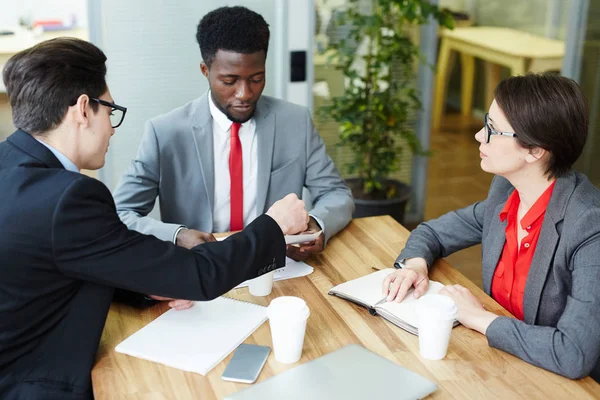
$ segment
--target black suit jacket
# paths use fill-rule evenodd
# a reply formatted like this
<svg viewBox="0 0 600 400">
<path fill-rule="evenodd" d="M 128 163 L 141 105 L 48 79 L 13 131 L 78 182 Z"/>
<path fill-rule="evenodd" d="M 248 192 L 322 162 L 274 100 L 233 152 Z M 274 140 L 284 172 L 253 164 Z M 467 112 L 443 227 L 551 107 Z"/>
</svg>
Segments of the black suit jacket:
<svg viewBox="0 0 600 400">
<path fill-rule="evenodd" d="M 83 175 L 66 171 L 50 151 L 25 132 L 17 131 L 0 145 L 0 344 L 0 399 L 80 399 L 92 397 L 90 374 L 95 358 L 95 354 L 115 287 L 142 293 L 194 300 L 210 300 L 226 292 L 241 282 L 284 265 L 285 261 L 285 242 L 279 226 L 268 216 L 260 216 L 242 232 L 224 241 L 204 244 L 190 251 L 150 236 L 131 231 L 118 219 L 111 193 L 100 181 Z"/>
</svg>

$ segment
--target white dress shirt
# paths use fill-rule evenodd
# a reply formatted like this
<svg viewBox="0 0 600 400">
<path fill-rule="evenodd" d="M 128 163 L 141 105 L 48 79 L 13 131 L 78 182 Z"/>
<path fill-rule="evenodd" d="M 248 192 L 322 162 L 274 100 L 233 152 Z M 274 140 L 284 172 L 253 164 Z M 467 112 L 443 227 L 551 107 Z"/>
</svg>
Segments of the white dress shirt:
<svg viewBox="0 0 600 400">
<path fill-rule="evenodd" d="M 230 130 L 232 123 L 223 112 L 218 109 L 213 102 L 211 93 L 209 93 L 209 105 L 211 114 L 213 118 L 212 129 L 213 127 L 214 183 L 213 232 L 225 232 L 230 230 L 230 181 L 229 166 L 230 144 Z M 242 124 L 239 131 L 239 136 L 242 148 L 243 168 L 243 205 L 244 227 L 253 221 L 257 216 L 256 204 L 257 190 L 257 151 L 256 124 L 254 118 Z"/>
</svg>

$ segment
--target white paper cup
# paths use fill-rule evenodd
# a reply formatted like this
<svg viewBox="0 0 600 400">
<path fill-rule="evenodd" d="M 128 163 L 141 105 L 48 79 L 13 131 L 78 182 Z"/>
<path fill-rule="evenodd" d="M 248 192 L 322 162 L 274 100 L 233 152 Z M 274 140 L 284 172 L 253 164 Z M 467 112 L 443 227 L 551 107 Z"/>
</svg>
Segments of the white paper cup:
<svg viewBox="0 0 600 400">
<path fill-rule="evenodd" d="M 297 362 L 301 358 L 306 326 L 310 312 L 304 300 L 298 297 L 286 296 L 282 296 L 272 300 L 267 310 L 271 332 L 274 354 L 275 359 L 279 362 L 288 364 Z"/>
<path fill-rule="evenodd" d="M 274 271 L 271 271 L 249 281 L 249 291 L 251 295 L 256 296 L 266 296 L 271 294 L 272 290 Z"/>
<path fill-rule="evenodd" d="M 446 356 L 450 338 L 457 311 L 454 301 L 449 297 L 437 294 L 433 294 L 424 296 L 417 301 L 416 309 L 418 318 L 418 325 L 419 347 L 420 354 L 423 358 L 431 360 L 441 360 Z"/>
</svg>

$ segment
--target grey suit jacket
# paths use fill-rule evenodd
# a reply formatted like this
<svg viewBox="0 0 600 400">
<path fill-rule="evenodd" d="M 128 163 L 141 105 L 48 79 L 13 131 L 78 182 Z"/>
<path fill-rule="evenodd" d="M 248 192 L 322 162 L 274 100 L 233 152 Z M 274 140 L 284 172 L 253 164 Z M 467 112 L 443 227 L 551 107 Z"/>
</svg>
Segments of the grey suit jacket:
<svg viewBox="0 0 600 400">
<path fill-rule="evenodd" d="M 208 92 L 200 97 L 181 107 L 147 122 L 138 153 L 120 182 L 114 194 L 117 210 L 122 221 L 130 228 L 146 234 L 151 234 L 161 239 L 171 241 L 178 227 L 182 225 L 205 232 L 213 232 L 214 166 L 212 120 L 209 108 Z M 255 116 L 258 145 L 257 208 L 258 215 L 264 212 L 275 202 L 291 192 L 301 197 L 304 185 L 310 191 L 314 207 L 310 213 L 323 221 L 326 241 L 346 226 L 351 219 L 354 208 L 353 198 L 326 151 L 324 143 L 314 128 L 310 113 L 307 108 L 262 95 L 257 105 Z M 153 208 L 157 197 L 159 197 L 161 222 L 147 216 Z"/>
<path fill-rule="evenodd" d="M 546 212 L 524 291 L 524 321 L 500 316 L 488 328 L 486 334 L 490 346 L 503 350 L 535 365 L 573 379 L 590 375 L 598 380 L 600 376 L 600 192 L 582 173 L 572 172 L 566 176 L 558 179 Z M 495 177 L 485 200 L 420 225 L 412 232 L 397 261 L 414 257 L 424 257 L 431 266 L 436 259 L 482 242 L 482 275 L 485 293 L 490 294 L 492 281 L 505 241 L 506 222 L 500 222 L 499 214 L 514 188 L 505 178 Z"/>
</svg>

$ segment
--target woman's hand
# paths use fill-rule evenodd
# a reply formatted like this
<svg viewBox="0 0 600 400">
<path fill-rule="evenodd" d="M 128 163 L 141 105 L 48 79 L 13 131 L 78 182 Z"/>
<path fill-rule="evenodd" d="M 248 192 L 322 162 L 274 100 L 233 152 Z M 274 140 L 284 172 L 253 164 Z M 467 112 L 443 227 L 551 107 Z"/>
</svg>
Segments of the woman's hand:
<svg viewBox="0 0 600 400">
<path fill-rule="evenodd" d="M 460 285 L 446 285 L 438 294 L 449 296 L 455 302 L 457 309 L 457 315 L 456 319 L 467 328 L 475 330 L 485 335 L 486 330 L 489 326 L 498 316 L 490 312 L 486 311 L 484 307 L 476 296 L 471 293 L 471 291 Z"/>
<path fill-rule="evenodd" d="M 414 294 L 415 298 L 418 298 L 427 292 L 429 284 L 427 264 L 424 258 L 414 258 L 405 260 L 404 267 L 389 274 L 384 280 L 382 286 L 382 295 L 387 297 L 388 302 L 392 301 L 401 302 L 406 296 L 411 287 L 415 287 Z"/>
</svg>

